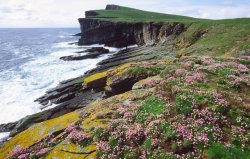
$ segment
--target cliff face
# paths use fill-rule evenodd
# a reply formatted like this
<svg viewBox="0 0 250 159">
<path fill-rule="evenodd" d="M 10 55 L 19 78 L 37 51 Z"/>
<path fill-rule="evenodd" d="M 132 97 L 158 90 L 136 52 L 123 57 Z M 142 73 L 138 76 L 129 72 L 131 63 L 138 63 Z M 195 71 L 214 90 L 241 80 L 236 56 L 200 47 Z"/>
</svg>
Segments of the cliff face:
<svg viewBox="0 0 250 159">
<path fill-rule="evenodd" d="M 163 44 L 169 40 L 169 38 L 179 34 L 186 30 L 184 24 L 176 23 L 167 24 L 157 23 L 133 23 L 119 22 L 117 23 L 99 20 L 98 19 L 80 18 L 79 21 L 81 28 L 81 38 L 79 41 L 79 45 L 100 44 L 104 44 L 107 46 L 119 47 L 123 47 L 136 44 L 139 45 L 144 45 Z"/>
</svg>

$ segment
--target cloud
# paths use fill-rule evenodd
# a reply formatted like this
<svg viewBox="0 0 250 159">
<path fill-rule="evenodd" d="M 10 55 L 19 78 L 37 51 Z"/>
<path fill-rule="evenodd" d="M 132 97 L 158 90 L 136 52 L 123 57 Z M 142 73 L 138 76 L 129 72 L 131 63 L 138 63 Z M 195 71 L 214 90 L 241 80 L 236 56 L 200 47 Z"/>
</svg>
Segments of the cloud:
<svg viewBox="0 0 250 159">
<path fill-rule="evenodd" d="M 230 18 L 243 17 L 250 16 L 250 2 L 247 0 L 240 0 L 236 1 L 226 0 L 208 0 L 200 1 L 192 0 L 188 1 L 184 0 L 146 0 L 142 1 L 128 0 L 125 1 L 121 0 L 94 0 L 90 1 L 84 0 L 0 0 L 0 27 L 78 27 L 79 25 L 77 19 L 84 16 L 84 12 L 87 10 L 98 9 L 104 8 L 106 4 L 115 4 L 152 11 L 173 14 L 192 16 L 199 18 L 210 18 L 215 19 Z"/>
</svg>

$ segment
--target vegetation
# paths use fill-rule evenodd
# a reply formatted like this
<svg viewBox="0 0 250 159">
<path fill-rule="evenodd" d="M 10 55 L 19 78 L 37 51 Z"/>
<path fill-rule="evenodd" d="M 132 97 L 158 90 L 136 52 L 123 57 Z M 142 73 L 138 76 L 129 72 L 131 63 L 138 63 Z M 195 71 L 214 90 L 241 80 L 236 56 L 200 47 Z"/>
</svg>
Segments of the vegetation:
<svg viewBox="0 0 250 159">
<path fill-rule="evenodd" d="M 183 57 L 170 63 L 164 63 L 161 61 L 151 61 L 134 64 L 126 65 L 131 67 L 124 70 L 120 68 L 121 73 L 115 69 L 107 72 L 107 78 L 110 79 L 117 74 L 120 76 L 126 76 L 132 70 L 134 76 L 142 73 L 148 72 L 148 68 L 160 66 L 161 70 L 153 71 L 156 78 L 150 77 L 142 81 L 144 86 L 123 94 L 106 99 L 88 106 L 81 111 L 80 119 L 76 122 L 60 130 L 48 134 L 37 142 L 28 144 L 24 147 L 15 144 L 19 141 L 23 140 L 22 135 L 33 130 L 26 130 L 23 134 L 19 134 L 13 139 L 9 141 L 4 153 L 9 152 L 11 147 L 13 148 L 10 154 L 10 158 L 41 158 L 46 157 L 51 158 L 60 156 L 76 158 L 79 157 L 89 158 L 93 157 L 102 158 L 146 158 L 150 159 L 157 158 L 179 158 L 238 159 L 246 159 L 250 157 L 249 140 L 249 131 L 250 117 L 248 112 L 249 98 L 249 86 L 250 82 L 249 71 L 249 64 L 245 64 L 249 57 L 233 58 L 214 58 L 207 56 L 201 57 Z"/>
<path fill-rule="evenodd" d="M 202 54 L 204 55 L 208 53 L 212 55 L 233 55 L 245 54 L 249 53 L 250 47 L 250 18 L 246 18 L 230 19 L 219 20 L 201 19 L 183 16 L 158 13 L 151 12 L 125 7 L 120 6 L 119 9 L 111 10 L 95 10 L 95 12 L 99 14 L 88 18 L 98 19 L 107 21 L 118 22 L 136 23 L 140 22 L 149 23 L 147 22 L 162 23 L 173 23 L 175 22 L 182 23 L 188 28 L 185 32 L 175 38 L 175 44 L 176 48 L 180 49 L 177 56 L 181 56 L 187 54 Z"/>
</svg>

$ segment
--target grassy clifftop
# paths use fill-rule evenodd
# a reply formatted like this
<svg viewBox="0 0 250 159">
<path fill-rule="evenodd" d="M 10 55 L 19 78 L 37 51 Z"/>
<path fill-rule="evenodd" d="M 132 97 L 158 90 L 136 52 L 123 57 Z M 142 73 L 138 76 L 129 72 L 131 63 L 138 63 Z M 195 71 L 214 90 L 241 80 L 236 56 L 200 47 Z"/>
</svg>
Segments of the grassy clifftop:
<svg viewBox="0 0 250 159">
<path fill-rule="evenodd" d="M 175 38 L 174 43 L 175 47 L 181 50 L 186 54 L 208 54 L 217 55 L 228 55 L 232 56 L 242 54 L 250 54 L 250 18 L 226 19 L 221 20 L 199 19 L 190 17 L 175 15 L 151 12 L 125 7 L 112 5 L 108 5 L 106 9 L 89 11 L 93 14 L 87 14 L 86 18 L 97 19 L 105 21 L 119 22 L 136 23 L 141 22 L 146 23 L 150 22 L 161 23 L 167 23 L 165 24 L 176 22 L 180 23 L 185 24 L 187 30 Z"/>
</svg>

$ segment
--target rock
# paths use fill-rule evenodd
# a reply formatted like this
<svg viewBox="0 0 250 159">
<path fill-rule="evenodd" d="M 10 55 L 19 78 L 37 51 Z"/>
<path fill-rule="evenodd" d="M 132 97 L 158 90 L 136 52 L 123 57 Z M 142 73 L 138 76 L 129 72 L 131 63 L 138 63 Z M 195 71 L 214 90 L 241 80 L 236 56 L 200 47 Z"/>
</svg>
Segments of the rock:
<svg viewBox="0 0 250 159">
<path fill-rule="evenodd" d="M 78 42 L 70 42 L 72 43 L 68 43 L 68 45 L 78 45 Z"/>
<path fill-rule="evenodd" d="M 18 144 L 18 146 L 27 148 L 35 144 L 41 139 L 50 133 L 59 132 L 64 129 L 69 125 L 74 123 L 78 121 L 79 119 L 80 112 L 76 111 L 64 115 L 57 118 L 45 121 L 34 125 L 28 129 L 17 135 L 12 138 L 0 148 L 0 157 L 1 159 L 5 159 L 9 157 L 10 151 L 12 151 Z"/>
<path fill-rule="evenodd" d="M 68 98 L 66 99 L 69 100 L 75 97 L 74 93 L 75 94 L 76 94 L 82 91 L 82 83 L 77 81 L 74 83 L 70 82 L 65 84 L 61 84 L 56 88 L 47 92 L 45 95 L 35 100 L 35 102 L 39 102 L 40 104 L 44 106 L 50 103 L 53 104 L 61 104 L 59 103 L 66 101 L 62 99 Z"/>
<path fill-rule="evenodd" d="M 60 59 L 64 60 L 65 61 L 80 60 L 91 58 L 96 58 L 101 55 L 107 53 L 109 53 L 109 50 L 101 47 L 97 47 L 99 48 L 94 48 L 88 49 L 84 51 L 78 52 L 76 53 L 88 53 L 85 55 L 73 55 L 60 57 Z"/>
<path fill-rule="evenodd" d="M 10 122 L 12 123 L 2 124 L 0 126 L 0 132 L 9 132 L 13 130 L 17 123 L 18 122 Z"/>
<path fill-rule="evenodd" d="M 121 7 L 117 5 L 111 4 L 110 5 L 106 5 L 105 11 L 106 10 L 119 10 Z"/>
<path fill-rule="evenodd" d="M 79 41 L 79 45 L 101 44 L 105 44 L 107 46 L 117 47 L 119 48 L 137 44 L 138 46 L 147 45 L 164 44 L 165 42 L 169 42 L 169 37 L 173 37 L 180 34 L 186 30 L 184 24 L 178 23 L 165 24 L 161 23 L 130 23 L 124 22 L 114 23 L 114 22 L 97 19 L 80 18 L 79 21 L 81 28 L 81 38 Z"/>
<path fill-rule="evenodd" d="M 97 90 L 101 90 L 106 86 L 107 76 L 107 72 L 100 72 L 102 73 L 97 73 L 89 76 L 84 79 L 84 84 L 85 84 L 87 88 L 91 88 Z"/>
<path fill-rule="evenodd" d="M 87 11 L 86 10 L 85 15 L 86 18 L 93 17 L 99 15 L 96 11 Z"/>
<path fill-rule="evenodd" d="M 109 49 L 106 49 L 102 47 L 92 47 L 94 48 L 87 49 L 83 51 L 77 52 L 78 53 L 99 53 L 97 52 L 102 53 L 109 53 Z"/>
<path fill-rule="evenodd" d="M 84 107 L 89 104 L 93 102 L 102 98 L 103 96 L 103 92 L 95 92 L 90 89 L 87 89 L 80 94 L 69 100 L 66 100 L 55 107 L 32 115 L 27 116 L 24 118 L 15 123 L 15 127 L 12 130 L 10 134 L 10 136 L 14 136 L 19 133 L 25 130 L 35 124 L 41 122 L 58 117 L 73 111 L 80 108 Z"/>
</svg>

